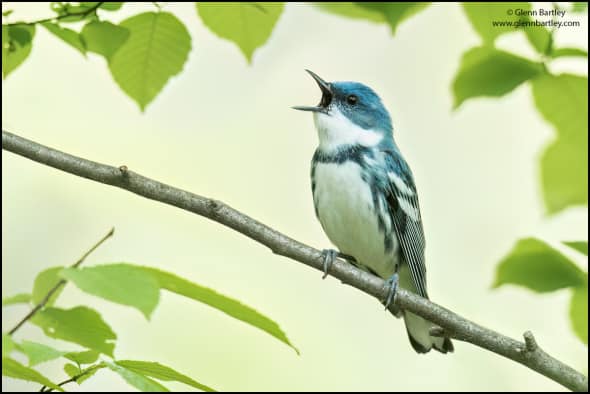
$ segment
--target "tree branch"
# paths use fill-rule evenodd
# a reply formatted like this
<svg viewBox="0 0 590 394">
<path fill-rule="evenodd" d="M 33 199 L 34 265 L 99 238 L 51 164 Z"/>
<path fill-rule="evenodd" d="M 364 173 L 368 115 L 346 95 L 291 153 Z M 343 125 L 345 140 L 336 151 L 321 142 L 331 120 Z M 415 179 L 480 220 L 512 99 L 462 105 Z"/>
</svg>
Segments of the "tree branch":
<svg viewBox="0 0 590 394">
<path fill-rule="evenodd" d="M 38 311 L 44 307 L 52 296 L 62 287 L 67 283 L 67 279 L 61 279 L 49 290 L 42 300 L 9 331 L 7 335 L 13 335 L 22 325 L 33 317 Z M 90 254 L 104 242 L 114 234 L 114 226 L 108 233 L 85 253 L 69 268 L 77 268 L 86 258 Z"/>
<path fill-rule="evenodd" d="M 46 165 L 75 175 L 130 191 L 141 196 L 183 209 L 208 218 L 224 225 L 268 247 L 275 253 L 297 261 L 322 271 L 323 256 L 321 251 L 296 241 L 219 201 L 194 194 L 143 176 L 129 170 L 126 166 L 114 167 L 90 161 L 36 143 L 3 130 L 2 137 L 2 145 L 4 149 Z M 441 327 L 444 334 L 494 352 L 528 367 L 574 391 L 588 391 L 588 382 L 587 377 L 544 352 L 537 344 L 530 332 L 525 333 L 526 344 L 503 335 L 468 320 L 430 301 L 403 289 L 398 289 L 393 305 L 414 313 Z M 387 296 L 388 288 L 384 280 L 356 268 L 352 264 L 337 259 L 331 266 L 330 272 L 335 278 L 381 300 Z"/>
<path fill-rule="evenodd" d="M 33 25 L 40 24 L 48 22 L 56 22 L 60 20 L 64 19 L 68 17 L 79 16 L 83 18 L 92 13 L 97 11 L 97 9 L 105 2 L 99 2 L 92 6 L 79 12 L 67 12 L 61 15 L 29 22 L 18 22 L 3 24 L 3 26 Z"/>
</svg>

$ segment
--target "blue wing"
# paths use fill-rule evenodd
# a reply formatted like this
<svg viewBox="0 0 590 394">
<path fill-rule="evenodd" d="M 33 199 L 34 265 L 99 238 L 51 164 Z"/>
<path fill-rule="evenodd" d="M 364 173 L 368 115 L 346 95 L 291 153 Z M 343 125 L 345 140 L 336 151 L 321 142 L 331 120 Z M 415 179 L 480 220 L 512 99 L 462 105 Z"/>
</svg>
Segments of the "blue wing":
<svg viewBox="0 0 590 394">
<path fill-rule="evenodd" d="M 388 172 L 388 187 L 386 193 L 386 197 L 396 235 L 404 262 L 408 265 L 411 276 L 418 293 L 428 299 L 427 291 L 425 259 L 424 255 L 425 247 L 425 241 L 417 194 L 411 171 L 399 152 L 389 150 L 385 152 Z"/>
</svg>

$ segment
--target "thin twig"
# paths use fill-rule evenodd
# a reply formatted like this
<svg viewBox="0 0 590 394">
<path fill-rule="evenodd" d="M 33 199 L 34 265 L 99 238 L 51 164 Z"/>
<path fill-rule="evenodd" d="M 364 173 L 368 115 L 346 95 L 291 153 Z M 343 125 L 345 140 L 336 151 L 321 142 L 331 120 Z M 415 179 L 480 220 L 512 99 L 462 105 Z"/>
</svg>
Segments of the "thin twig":
<svg viewBox="0 0 590 394">
<path fill-rule="evenodd" d="M 114 235 L 115 228 L 113 226 L 106 235 L 102 238 L 83 255 L 70 267 L 72 268 L 76 268 L 80 265 L 81 265 L 83 261 L 103 243 L 109 238 Z"/>
<path fill-rule="evenodd" d="M 104 365 L 100 364 L 98 365 L 94 365 L 82 371 L 78 374 L 57 384 L 57 386 L 61 387 L 66 384 L 74 382 L 77 382 L 77 380 L 91 372 L 92 372 L 98 369 L 104 368 Z M 39 391 L 42 392 L 53 392 L 54 389 L 50 387 L 44 386 L 43 385 Z"/>
<path fill-rule="evenodd" d="M 99 2 L 91 7 L 85 10 L 77 12 L 68 13 L 48 18 L 38 20 L 29 22 L 15 22 L 2 25 L 5 26 L 10 26 L 27 25 L 31 26 L 32 25 L 40 24 L 48 22 L 52 22 L 67 18 L 68 17 L 76 16 L 80 16 L 84 17 L 96 11 L 104 2 Z"/>
<path fill-rule="evenodd" d="M 85 178 L 124 189 L 147 198 L 180 208 L 208 218 L 235 230 L 271 249 L 274 253 L 284 256 L 322 271 L 324 257 L 321 251 L 299 242 L 240 212 L 219 201 L 197 195 L 143 176 L 131 171 L 126 167 L 115 167 L 102 164 L 68 154 L 23 138 L 3 130 L 2 143 L 4 149 L 51 167 Z M 479 325 L 447 309 L 404 289 L 398 289 L 395 299 L 390 308 L 398 307 L 416 314 L 437 325 L 454 338 L 489 350 L 526 366 L 572 390 L 579 391 L 588 391 L 588 380 L 584 375 L 546 353 L 537 345 L 534 351 L 527 351 L 526 344 Z M 337 279 L 379 299 L 385 299 L 389 289 L 384 280 L 361 270 L 342 260 L 337 259 L 331 266 L 330 273 Z"/>
<path fill-rule="evenodd" d="M 55 286 L 51 288 L 41 301 L 25 316 L 8 332 L 8 335 L 13 335 L 22 325 L 33 317 L 38 311 L 44 307 L 52 296 L 62 287 L 68 282 L 64 279 L 60 279 Z M 76 268 L 97 248 L 105 241 L 114 234 L 114 227 L 112 227 L 106 235 L 94 245 L 77 260 L 70 268 Z"/>
</svg>

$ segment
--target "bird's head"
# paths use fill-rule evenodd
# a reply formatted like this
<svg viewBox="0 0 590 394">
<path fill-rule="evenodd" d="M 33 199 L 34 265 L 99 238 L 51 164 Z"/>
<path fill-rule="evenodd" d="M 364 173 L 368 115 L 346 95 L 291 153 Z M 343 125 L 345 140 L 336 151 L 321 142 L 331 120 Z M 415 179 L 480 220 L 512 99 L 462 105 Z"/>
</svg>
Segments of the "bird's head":
<svg viewBox="0 0 590 394">
<path fill-rule="evenodd" d="M 392 140 L 392 129 L 391 120 L 388 112 L 383 105 L 378 95 L 370 88 L 358 82 L 326 82 L 313 72 L 306 70 L 316 81 L 322 92 L 321 102 L 316 106 L 297 106 L 293 109 L 313 112 L 316 126 L 318 130 L 320 142 L 320 149 L 327 151 L 336 150 L 353 145 L 375 146 Z"/>
</svg>

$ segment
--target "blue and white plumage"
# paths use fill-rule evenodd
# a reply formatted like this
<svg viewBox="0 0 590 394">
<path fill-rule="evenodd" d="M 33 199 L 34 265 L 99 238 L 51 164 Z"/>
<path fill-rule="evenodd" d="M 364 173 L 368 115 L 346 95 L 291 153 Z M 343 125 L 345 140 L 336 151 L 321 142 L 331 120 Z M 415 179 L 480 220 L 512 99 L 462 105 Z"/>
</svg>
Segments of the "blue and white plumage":
<svg viewBox="0 0 590 394">
<path fill-rule="evenodd" d="M 319 145 L 313 157 L 311 173 L 313 198 L 316 214 L 326 234 L 342 253 L 354 257 L 358 266 L 386 279 L 399 275 L 399 286 L 427 298 L 426 273 L 424 258 L 425 244 L 416 188 L 411 171 L 401 154 L 393 138 L 393 130 L 390 117 L 376 93 L 365 85 L 355 82 L 326 82 L 313 73 L 308 71 L 320 86 L 323 94 L 320 104 L 315 107 L 293 107 L 301 110 L 312 111 L 319 138 Z M 420 317 L 409 312 L 397 311 L 396 316 L 403 316 L 412 346 L 419 353 L 427 353 L 432 347 L 444 353 L 454 350 L 448 338 L 433 337 L 428 333 L 432 324 Z"/>
</svg>

